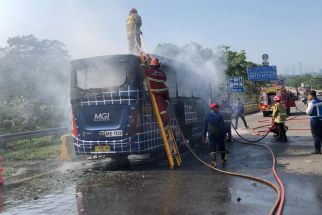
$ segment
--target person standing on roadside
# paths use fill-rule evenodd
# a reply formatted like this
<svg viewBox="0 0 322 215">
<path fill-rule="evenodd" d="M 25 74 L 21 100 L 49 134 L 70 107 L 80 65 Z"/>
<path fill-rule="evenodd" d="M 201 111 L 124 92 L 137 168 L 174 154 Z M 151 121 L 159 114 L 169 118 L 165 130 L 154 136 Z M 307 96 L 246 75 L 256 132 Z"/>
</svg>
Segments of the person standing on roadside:
<svg viewBox="0 0 322 215">
<path fill-rule="evenodd" d="M 309 92 L 308 99 L 310 102 L 309 101 L 306 111 L 310 118 L 310 123 L 311 131 L 314 141 L 315 150 L 311 153 L 314 154 L 321 154 L 321 150 L 322 132 L 322 101 L 316 97 L 316 91 L 312 90 Z"/>
<path fill-rule="evenodd" d="M 287 140 L 285 124 L 287 117 L 286 110 L 282 104 L 281 103 L 281 96 L 277 95 L 274 98 L 275 103 L 273 107 L 272 120 L 271 118 L 272 122 L 273 123 L 277 126 L 278 130 L 278 134 L 276 138 L 276 141 L 282 142 L 286 142 L 289 140 Z"/>
<path fill-rule="evenodd" d="M 203 141 L 206 142 L 206 136 L 208 132 L 208 136 L 209 144 L 210 154 L 212 161 L 211 165 L 216 168 L 216 152 L 220 152 L 223 165 L 227 160 L 226 156 L 225 141 L 226 131 L 224 121 L 222 116 L 219 112 L 219 108 L 220 108 L 219 104 L 215 103 L 213 103 L 209 106 L 211 110 L 211 111 L 206 118 L 203 133 Z"/>
<path fill-rule="evenodd" d="M 238 119 L 241 118 L 244 124 L 247 130 L 249 128 L 246 122 L 244 115 L 244 105 L 242 101 L 241 102 L 240 98 L 237 98 L 237 102 L 234 109 L 235 123 L 235 127 L 237 130 L 238 126 Z"/>
</svg>

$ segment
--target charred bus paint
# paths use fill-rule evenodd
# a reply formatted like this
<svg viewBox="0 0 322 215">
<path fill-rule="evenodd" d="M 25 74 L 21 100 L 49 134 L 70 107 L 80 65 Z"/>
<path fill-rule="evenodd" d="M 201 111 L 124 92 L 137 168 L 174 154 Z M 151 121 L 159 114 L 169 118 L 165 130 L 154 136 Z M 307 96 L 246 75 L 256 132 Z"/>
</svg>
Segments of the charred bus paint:
<svg viewBox="0 0 322 215">
<path fill-rule="evenodd" d="M 75 148 L 77 154 L 123 157 L 132 154 L 144 154 L 163 150 L 163 144 L 157 124 L 155 120 L 148 95 L 144 87 L 144 78 L 140 66 L 140 61 L 139 57 L 132 55 L 114 55 L 76 60 L 72 62 L 71 81 L 71 101 L 73 116 L 73 140 Z M 161 69 L 166 72 L 168 80 L 167 81 L 171 102 L 168 108 L 171 122 L 177 141 L 180 142 L 179 126 L 181 129 L 191 141 L 195 142 L 201 139 L 204 114 L 201 99 L 197 97 L 179 97 L 176 75 L 176 69 L 171 61 L 162 63 Z M 175 116 L 178 119 L 179 125 L 176 123 Z"/>
</svg>

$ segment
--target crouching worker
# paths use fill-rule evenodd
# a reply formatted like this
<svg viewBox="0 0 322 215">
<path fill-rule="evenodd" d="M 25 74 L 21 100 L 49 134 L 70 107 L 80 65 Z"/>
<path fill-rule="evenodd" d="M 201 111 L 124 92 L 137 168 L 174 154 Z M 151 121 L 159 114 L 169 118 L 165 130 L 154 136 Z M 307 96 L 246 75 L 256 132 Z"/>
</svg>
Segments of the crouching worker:
<svg viewBox="0 0 322 215">
<path fill-rule="evenodd" d="M 203 138 L 205 142 L 206 138 L 206 134 L 208 133 L 208 137 L 209 143 L 210 153 L 212 161 L 211 165 L 216 168 L 216 153 L 220 151 L 222 162 L 225 163 L 227 159 L 226 158 L 225 142 L 226 132 L 224 121 L 222 116 L 219 112 L 219 105 L 216 103 L 214 103 L 210 105 L 210 109 L 212 110 L 208 115 L 206 119 L 203 134 Z"/>
</svg>

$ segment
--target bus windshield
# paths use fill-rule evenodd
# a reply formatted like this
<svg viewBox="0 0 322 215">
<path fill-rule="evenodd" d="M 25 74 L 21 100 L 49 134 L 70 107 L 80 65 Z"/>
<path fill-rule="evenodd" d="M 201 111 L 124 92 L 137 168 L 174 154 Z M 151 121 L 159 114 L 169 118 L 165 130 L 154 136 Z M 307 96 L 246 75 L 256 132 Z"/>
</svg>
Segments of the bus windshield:
<svg viewBox="0 0 322 215">
<path fill-rule="evenodd" d="M 77 77 L 77 83 L 78 87 L 82 89 L 86 89 L 105 88 L 118 87 L 124 84 L 126 80 L 127 76 L 127 63 L 121 62 L 115 62 L 107 64 L 105 63 L 97 64 L 92 64 L 87 67 L 76 71 Z"/>
</svg>

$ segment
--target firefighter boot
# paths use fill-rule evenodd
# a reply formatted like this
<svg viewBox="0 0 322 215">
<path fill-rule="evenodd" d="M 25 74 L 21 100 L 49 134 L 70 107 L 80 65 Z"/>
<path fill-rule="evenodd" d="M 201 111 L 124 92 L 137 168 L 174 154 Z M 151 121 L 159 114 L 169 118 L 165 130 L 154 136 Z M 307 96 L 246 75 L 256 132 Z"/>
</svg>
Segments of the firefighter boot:
<svg viewBox="0 0 322 215">
<path fill-rule="evenodd" d="M 222 162 L 224 165 L 227 161 L 227 157 L 225 152 L 222 152 L 221 155 Z"/>
<path fill-rule="evenodd" d="M 282 141 L 283 142 L 288 142 L 288 139 L 286 135 L 287 130 L 284 124 L 283 128 Z"/>
<path fill-rule="evenodd" d="M 210 165 L 215 168 L 216 166 L 216 152 L 211 152 L 210 154 L 212 161 Z"/>
</svg>

